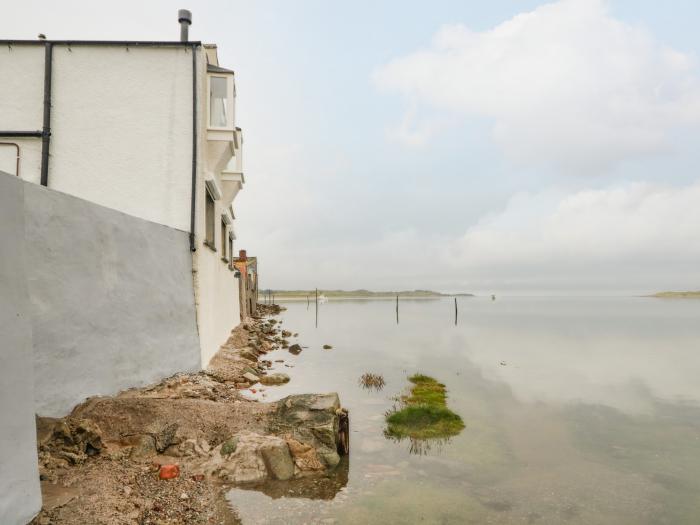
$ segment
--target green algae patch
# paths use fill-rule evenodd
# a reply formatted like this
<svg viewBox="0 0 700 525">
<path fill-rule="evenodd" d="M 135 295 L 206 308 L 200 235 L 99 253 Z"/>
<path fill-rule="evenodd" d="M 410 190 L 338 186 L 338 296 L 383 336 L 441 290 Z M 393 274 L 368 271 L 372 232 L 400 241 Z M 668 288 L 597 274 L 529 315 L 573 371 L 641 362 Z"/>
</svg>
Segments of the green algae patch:
<svg viewBox="0 0 700 525">
<path fill-rule="evenodd" d="M 414 384 L 409 394 L 400 398 L 401 408 L 392 410 L 386 414 L 387 427 L 385 433 L 387 437 L 399 439 L 407 438 L 416 439 L 428 439 L 447 438 L 459 434 L 465 426 L 460 416 L 449 409 L 446 403 L 447 398 L 445 385 L 431 377 L 419 374 L 409 377 L 409 381 Z"/>
</svg>

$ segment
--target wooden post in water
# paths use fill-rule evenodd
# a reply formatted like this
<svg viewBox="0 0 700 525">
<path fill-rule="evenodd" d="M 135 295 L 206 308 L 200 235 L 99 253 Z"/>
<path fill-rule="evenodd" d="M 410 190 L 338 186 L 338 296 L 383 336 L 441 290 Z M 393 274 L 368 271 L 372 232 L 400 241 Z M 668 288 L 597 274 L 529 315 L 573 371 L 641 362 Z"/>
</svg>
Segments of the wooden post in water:
<svg viewBox="0 0 700 525">
<path fill-rule="evenodd" d="M 399 297 L 397 294 L 396 299 L 396 322 L 398 325 L 399 321 Z"/>
<path fill-rule="evenodd" d="M 317 328 L 318 324 L 318 288 L 316 288 L 315 293 L 315 325 Z"/>
<path fill-rule="evenodd" d="M 309 297 L 308 293 L 306 297 L 307 299 L 307 310 L 309 309 L 310 299 L 309 301 Z"/>
<path fill-rule="evenodd" d="M 457 325 L 458 319 L 458 310 L 457 299 L 455 296 L 454 300 L 455 314 L 455 325 Z"/>
</svg>

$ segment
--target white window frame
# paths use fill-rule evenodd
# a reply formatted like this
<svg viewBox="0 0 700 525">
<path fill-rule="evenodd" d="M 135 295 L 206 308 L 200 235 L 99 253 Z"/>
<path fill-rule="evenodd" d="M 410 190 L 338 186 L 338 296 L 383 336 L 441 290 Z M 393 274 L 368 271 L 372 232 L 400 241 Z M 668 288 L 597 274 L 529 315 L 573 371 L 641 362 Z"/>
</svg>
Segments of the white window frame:
<svg viewBox="0 0 700 525">
<path fill-rule="evenodd" d="M 207 78 L 207 128 L 210 130 L 234 131 L 234 76 L 230 74 L 207 73 Z M 223 127 L 211 125 L 211 80 L 213 77 L 226 79 L 227 84 L 226 88 L 227 94 L 227 125 Z"/>
</svg>

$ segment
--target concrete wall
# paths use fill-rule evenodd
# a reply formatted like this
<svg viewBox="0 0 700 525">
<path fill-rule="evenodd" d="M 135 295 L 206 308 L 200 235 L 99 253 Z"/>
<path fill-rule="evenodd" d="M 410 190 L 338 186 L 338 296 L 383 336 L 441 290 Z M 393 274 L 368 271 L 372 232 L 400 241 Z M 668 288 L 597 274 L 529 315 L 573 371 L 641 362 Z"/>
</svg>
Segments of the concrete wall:
<svg viewBox="0 0 700 525">
<path fill-rule="evenodd" d="M 192 283 L 192 264 L 187 233 L 139 219 L 89 202 L 32 184 L 25 184 L 25 217 L 27 272 L 32 310 L 36 412 L 41 415 L 62 415 L 88 396 L 114 393 L 124 388 L 143 385 L 180 371 L 198 370 L 201 366 Z"/>
<path fill-rule="evenodd" d="M 0 238 L 3 248 L 0 252 L 0 374 L 0 522 L 4 525 L 26 525 L 41 508 L 41 498 L 36 451 L 36 436 L 34 416 L 34 394 L 32 336 L 30 317 L 30 307 L 25 275 L 26 269 L 23 204 L 23 185 L 13 177 L 0 173 Z"/>
<path fill-rule="evenodd" d="M 187 48 L 157 47 L 55 46 L 53 52 L 52 127 L 49 187 L 62 191 L 135 216 L 183 230 L 189 230 L 190 218 L 192 130 L 192 50 Z M 40 130 L 42 126 L 44 58 L 44 47 L 35 45 L 0 46 L 0 130 Z M 41 139 L 13 139 L 21 148 L 20 175 L 23 179 L 38 183 L 40 178 Z M 200 62 L 205 61 L 204 52 L 200 50 Z"/>
</svg>

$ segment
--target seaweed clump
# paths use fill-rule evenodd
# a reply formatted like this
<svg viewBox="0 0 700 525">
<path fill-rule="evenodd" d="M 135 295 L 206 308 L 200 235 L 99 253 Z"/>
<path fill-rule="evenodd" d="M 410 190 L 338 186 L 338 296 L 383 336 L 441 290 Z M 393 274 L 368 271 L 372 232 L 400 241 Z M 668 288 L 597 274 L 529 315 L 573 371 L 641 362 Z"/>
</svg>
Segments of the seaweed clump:
<svg viewBox="0 0 700 525">
<path fill-rule="evenodd" d="M 408 378 L 413 385 L 409 394 L 399 398 L 401 409 L 395 408 L 386 414 L 387 427 L 384 434 L 388 437 L 397 439 L 410 438 L 414 440 L 437 439 L 445 439 L 459 434 L 465 426 L 460 416 L 449 409 L 446 404 L 446 389 L 445 385 L 428 376 L 420 374 L 416 374 Z"/>
</svg>

